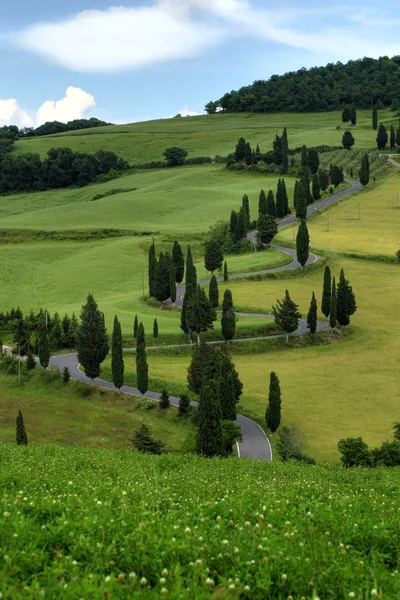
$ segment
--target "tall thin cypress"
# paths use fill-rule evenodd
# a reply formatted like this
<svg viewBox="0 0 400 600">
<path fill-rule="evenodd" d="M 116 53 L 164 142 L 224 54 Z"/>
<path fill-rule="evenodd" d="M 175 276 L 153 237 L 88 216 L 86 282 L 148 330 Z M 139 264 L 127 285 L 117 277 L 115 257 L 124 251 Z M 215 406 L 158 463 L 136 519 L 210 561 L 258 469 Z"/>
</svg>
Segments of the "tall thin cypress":
<svg viewBox="0 0 400 600">
<path fill-rule="evenodd" d="M 267 214 L 268 214 L 274 218 L 276 218 L 276 206 L 273 191 L 269 190 L 267 197 Z"/>
<path fill-rule="evenodd" d="M 112 377 L 114 385 L 120 392 L 120 388 L 124 385 L 124 364 L 122 342 L 122 337 L 121 326 L 119 321 L 116 315 L 115 315 L 113 327 L 112 340 L 112 354 L 111 361 Z"/>
<path fill-rule="evenodd" d="M 175 266 L 173 260 L 170 260 L 169 284 L 170 290 L 170 299 L 173 304 L 175 304 L 176 300 L 176 275 Z"/>
<path fill-rule="evenodd" d="M 242 201 L 242 205 L 246 213 L 247 219 L 247 230 L 251 229 L 250 228 L 251 221 L 250 220 L 250 216 L 249 199 L 247 194 L 244 194 Z"/>
<path fill-rule="evenodd" d="M 357 310 L 355 295 L 349 281 L 345 279 L 344 270 L 341 269 L 339 282 L 337 290 L 337 321 L 341 327 L 348 325 L 350 322 L 350 318 Z"/>
<path fill-rule="evenodd" d="M 223 443 L 221 423 L 221 408 L 219 399 L 217 393 L 215 381 L 212 380 L 204 383 L 201 389 L 198 413 L 198 429 L 196 443 L 196 450 L 198 454 L 208 457 L 219 456 L 223 455 Z"/>
<path fill-rule="evenodd" d="M 312 194 L 315 201 L 319 200 L 321 197 L 321 193 L 319 179 L 317 172 L 313 175 L 312 184 Z"/>
<path fill-rule="evenodd" d="M 136 366 L 137 384 L 137 388 L 142 395 L 147 391 L 148 387 L 148 367 L 145 348 L 146 347 L 144 327 L 141 321 L 138 328 L 136 351 Z"/>
<path fill-rule="evenodd" d="M 284 127 L 281 139 L 282 147 L 282 162 L 281 169 L 282 173 L 287 173 L 288 167 L 288 140 L 287 129 L 288 128 Z"/>
<path fill-rule="evenodd" d="M 286 215 L 285 208 L 281 179 L 279 179 L 278 182 L 277 186 L 276 201 L 276 215 L 278 218 L 282 218 Z"/>
<path fill-rule="evenodd" d="M 154 338 L 158 338 L 159 333 L 158 324 L 157 318 L 155 318 L 153 324 L 153 336 Z"/>
<path fill-rule="evenodd" d="M 18 415 L 16 419 L 16 441 L 17 445 L 27 445 L 28 441 L 22 414 L 21 410 L 18 410 Z"/>
<path fill-rule="evenodd" d="M 329 319 L 330 327 L 333 328 L 336 326 L 337 316 L 337 294 L 335 277 L 334 276 L 332 280 L 331 299 L 330 312 Z"/>
<path fill-rule="evenodd" d="M 270 378 L 269 393 L 268 404 L 266 412 L 266 420 L 267 426 L 270 432 L 273 433 L 277 430 L 280 424 L 281 418 L 281 393 L 279 380 L 275 372 L 272 371 L 270 374 Z"/>
<path fill-rule="evenodd" d="M 39 361 L 41 366 L 46 369 L 49 364 L 51 354 L 50 349 L 50 338 L 48 329 L 47 325 L 43 322 L 39 330 L 38 335 L 38 353 Z"/>
<path fill-rule="evenodd" d="M 138 317 L 136 313 L 135 316 L 133 328 L 133 336 L 135 340 L 137 336 L 138 326 Z"/>
<path fill-rule="evenodd" d="M 300 264 L 303 268 L 307 262 L 309 255 L 309 250 L 310 242 L 308 230 L 306 223 L 306 221 L 302 219 L 299 226 L 298 231 L 296 238 L 296 247 L 297 259 Z"/>
<path fill-rule="evenodd" d="M 378 106 L 374 105 L 372 111 L 372 126 L 374 130 L 376 130 L 378 125 L 378 114 L 377 107 Z"/>
<path fill-rule="evenodd" d="M 360 183 L 364 186 L 366 186 L 369 182 L 369 162 L 368 155 L 366 152 L 361 159 L 360 178 Z"/>
<path fill-rule="evenodd" d="M 302 179 L 298 183 L 297 193 L 296 206 L 296 217 L 299 219 L 306 219 L 307 215 L 307 198 L 306 193 Z"/>
<path fill-rule="evenodd" d="M 225 340 L 228 341 L 232 339 L 235 335 L 236 321 L 236 316 L 234 312 L 232 294 L 230 290 L 226 288 L 224 295 L 222 307 L 221 328 L 222 334 Z"/>
<path fill-rule="evenodd" d="M 217 308 L 219 304 L 219 297 L 218 282 L 215 276 L 213 275 L 210 281 L 209 288 L 209 299 L 210 303 L 213 308 Z"/>
<path fill-rule="evenodd" d="M 328 317 L 330 313 L 331 303 L 331 291 L 332 287 L 331 274 L 330 266 L 326 266 L 324 272 L 323 290 L 322 294 L 321 309 L 322 313 L 327 317 Z"/>
<path fill-rule="evenodd" d="M 175 269 L 176 282 L 179 283 L 183 282 L 184 270 L 184 259 L 183 252 L 179 243 L 175 239 L 172 252 L 172 259 Z"/>
<path fill-rule="evenodd" d="M 395 147 L 396 143 L 396 134 L 393 123 L 392 125 L 391 123 L 390 132 L 390 149 L 392 149 Z"/>
<path fill-rule="evenodd" d="M 226 259 L 224 262 L 224 270 L 223 277 L 224 281 L 228 281 L 229 277 L 228 273 L 228 269 Z"/>
<path fill-rule="evenodd" d="M 312 297 L 307 317 L 307 326 L 310 331 L 311 334 L 314 334 L 316 332 L 317 324 L 317 303 L 314 292 L 312 292 Z"/>
<path fill-rule="evenodd" d="M 149 295 L 154 298 L 154 285 L 155 273 L 157 265 L 156 253 L 154 240 L 149 250 L 148 261 L 148 273 Z"/>
<path fill-rule="evenodd" d="M 285 215 L 290 214 L 289 202 L 288 197 L 286 186 L 285 179 L 282 179 L 281 187 L 282 191 L 282 195 L 284 200 L 285 214 Z"/>
<path fill-rule="evenodd" d="M 267 214 L 268 210 L 267 209 L 267 202 L 265 192 L 264 190 L 261 190 L 259 196 L 258 212 L 259 216 Z"/>
<path fill-rule="evenodd" d="M 93 380 L 100 375 L 100 366 L 108 354 L 109 348 L 103 313 L 99 311 L 97 304 L 93 296 L 89 293 L 86 304 L 82 307 L 81 318 L 81 323 L 77 335 L 77 354 L 79 363 L 83 366 L 85 375 Z"/>
</svg>

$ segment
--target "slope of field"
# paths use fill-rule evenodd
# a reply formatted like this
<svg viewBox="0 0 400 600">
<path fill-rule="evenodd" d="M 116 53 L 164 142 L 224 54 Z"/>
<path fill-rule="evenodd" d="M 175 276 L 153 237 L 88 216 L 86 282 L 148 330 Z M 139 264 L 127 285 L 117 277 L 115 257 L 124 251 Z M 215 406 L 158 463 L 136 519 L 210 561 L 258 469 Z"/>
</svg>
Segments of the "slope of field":
<svg viewBox="0 0 400 600">
<path fill-rule="evenodd" d="M 127 451 L 88 450 L 50 446 L 14 447 L 10 444 L 0 444 L 2 471 L 0 482 L 2 521 L 1 533 L 0 589 L 4 599 L 37 598 L 41 589 L 50 598 L 167 598 L 179 599 L 227 598 L 256 600 L 298 598 L 398 598 L 400 593 L 398 532 L 400 524 L 400 469 L 371 470 L 289 464 L 166 456 L 161 457 L 143 456 Z"/>
<path fill-rule="evenodd" d="M 179 419 L 175 408 L 161 412 L 157 406 L 151 410 L 141 409 L 138 405 L 138 399 L 131 396 L 89 388 L 72 381 L 67 385 L 60 381 L 45 382 L 38 373 L 23 374 L 23 386 L 19 385 L 17 379 L 9 375 L 5 377 L 3 370 L 0 374 L 1 387 L 0 402 L 0 439 L 5 442 L 15 442 L 15 419 L 19 409 L 22 409 L 29 444 L 46 443 L 67 446 L 121 448 L 135 450 L 130 442 L 134 433 L 144 423 L 150 428 L 153 436 L 165 442 L 171 451 L 190 451 L 194 450 L 195 427 L 190 421 Z"/>
<path fill-rule="evenodd" d="M 327 210 L 321 214 L 317 213 L 307 220 L 311 240 L 314 248 L 332 251 L 354 252 L 360 254 L 382 254 L 394 257 L 395 252 L 400 248 L 400 173 L 393 176 L 376 184 L 372 191 L 367 189 L 360 193 L 347 198 L 339 204 L 333 205 Z M 280 243 L 284 244 L 293 240 L 294 227 L 290 226 L 279 232 L 277 239 Z"/>
<path fill-rule="evenodd" d="M 276 191 L 278 178 L 234 173 L 225 171 L 222 164 L 164 170 L 140 171 L 106 183 L 92 185 L 77 189 L 67 189 L 0 197 L 0 229 L 31 229 L 56 230 L 94 228 L 113 228 L 128 229 L 138 232 L 172 232 L 184 235 L 203 232 L 218 219 L 228 220 L 233 209 L 239 210 L 244 192 L 249 195 L 252 218 L 257 218 L 259 193 L 262 188 Z M 137 189 L 108 196 L 92 201 L 94 196 L 106 193 L 114 189 L 129 189 Z M 294 178 L 287 178 L 286 183 L 290 200 L 293 194 Z"/>
<path fill-rule="evenodd" d="M 240 411 L 264 423 L 268 392 L 269 372 L 274 369 L 280 378 L 282 393 L 282 417 L 285 424 L 297 423 L 306 438 L 307 451 L 319 461 L 338 461 L 337 442 L 341 437 L 362 436 L 372 447 L 391 437 L 392 422 L 399 420 L 399 390 L 400 342 L 398 334 L 397 304 L 400 293 L 399 266 L 344 259 L 337 257 L 329 262 L 333 273 L 338 278 L 340 268 L 344 269 L 355 291 L 359 311 L 352 318 L 352 335 L 339 343 L 326 346 L 275 350 L 255 354 L 243 355 L 236 353 L 242 351 L 233 347 L 234 361 L 244 385 Z M 228 287 L 232 291 L 235 307 L 247 310 L 270 312 L 277 299 L 282 299 L 287 288 L 303 314 L 307 314 L 312 291 L 316 293 L 319 307 L 321 299 L 323 270 L 318 270 L 303 277 L 276 280 L 229 282 Z M 170 381 L 185 385 L 190 356 L 164 356 L 150 357 L 150 374 L 163 383 Z M 127 370 L 134 368 L 130 358 L 127 363 Z"/>
<path fill-rule="evenodd" d="M 101 149 L 113 151 L 133 164 L 139 164 L 155 160 L 163 160 L 163 153 L 166 148 L 176 146 L 184 148 L 190 157 L 220 155 L 225 156 L 233 151 L 239 137 L 243 136 L 254 147 L 258 144 L 263 152 L 270 150 L 276 134 L 280 135 L 283 127 L 287 126 L 290 147 L 325 145 L 340 146 L 346 126 L 341 120 L 341 111 L 318 113 L 281 113 L 265 114 L 247 113 L 207 115 L 203 116 L 160 120 L 106 127 L 26 139 L 16 142 L 15 153 L 36 152 L 44 156 L 51 147 L 68 147 L 76 151 L 93 153 Z M 358 111 L 357 126 L 352 130 L 358 147 L 376 148 L 376 132 L 372 128 L 371 111 Z M 389 125 L 393 121 L 397 126 L 397 119 L 394 112 L 385 110 L 379 112 L 379 121 Z"/>
</svg>

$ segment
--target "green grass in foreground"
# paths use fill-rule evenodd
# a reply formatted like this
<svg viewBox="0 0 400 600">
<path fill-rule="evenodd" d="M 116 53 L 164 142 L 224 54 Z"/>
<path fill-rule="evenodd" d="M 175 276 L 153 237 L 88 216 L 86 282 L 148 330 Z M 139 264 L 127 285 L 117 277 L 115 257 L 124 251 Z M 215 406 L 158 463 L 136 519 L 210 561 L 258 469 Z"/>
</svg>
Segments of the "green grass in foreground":
<svg viewBox="0 0 400 600">
<path fill-rule="evenodd" d="M 0 532 L 0 590 L 4 599 L 35 599 L 42 596 L 64 600 L 75 598 L 154 598 L 167 597 L 175 599 L 230 598 L 258 600 L 285 600 L 290 597 L 370 600 L 375 597 L 398 600 L 400 590 L 398 533 L 400 526 L 400 469 L 349 469 L 229 459 L 203 459 L 193 456 L 144 456 L 127 451 L 69 449 L 53 446 L 16 447 L 10 444 L 0 444 L 1 474 L 0 478 L 2 526 Z"/>
<path fill-rule="evenodd" d="M 164 160 L 162 154 L 167 147 L 176 146 L 183 147 L 188 153 L 189 157 L 221 155 L 225 156 L 233 151 L 239 137 L 244 136 L 254 147 L 258 144 L 263 152 L 270 150 L 276 134 L 280 134 L 285 125 L 288 130 L 290 148 L 301 147 L 304 143 L 308 146 L 322 145 L 341 146 L 343 134 L 347 127 L 342 123 L 340 111 L 316 113 L 283 113 L 263 114 L 249 113 L 208 115 L 178 119 L 167 119 L 106 127 L 26 139 L 17 142 L 14 151 L 20 153 L 37 152 L 44 156 L 51 147 L 67 147 L 80 152 L 94 152 L 106 148 L 115 152 L 132 163 L 141 164 L 154 160 Z M 376 131 L 372 129 L 371 110 L 358 111 L 357 126 L 352 129 L 356 147 L 376 148 Z M 388 127 L 392 121 L 397 127 L 397 118 L 394 112 L 383 110 L 379 112 L 379 122 L 384 122 Z"/>
<path fill-rule="evenodd" d="M 130 442 L 134 431 L 144 423 L 149 427 L 154 437 L 165 442 L 171 451 L 192 451 L 194 447 L 195 426 L 189 422 L 178 418 L 176 408 L 161 412 L 158 407 L 151 410 L 144 410 L 137 406 L 137 397 L 115 393 L 95 388 L 91 390 L 86 385 L 71 381 L 66 386 L 62 381 L 44 382 L 35 368 L 35 373 L 23 377 L 24 385 L 20 387 L 15 377 L 0 372 L 0 439 L 9 442 L 15 441 L 15 421 L 18 409 L 22 409 L 28 437 L 30 443 L 43 443 L 76 446 L 134 449 Z M 85 391 L 90 396 L 84 396 Z"/>
</svg>

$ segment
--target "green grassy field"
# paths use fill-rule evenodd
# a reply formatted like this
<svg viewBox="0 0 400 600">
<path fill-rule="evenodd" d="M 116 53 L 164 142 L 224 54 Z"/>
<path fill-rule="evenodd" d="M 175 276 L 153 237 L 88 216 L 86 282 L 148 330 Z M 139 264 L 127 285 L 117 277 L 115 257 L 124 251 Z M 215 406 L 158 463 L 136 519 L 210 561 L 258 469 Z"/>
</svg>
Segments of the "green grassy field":
<svg viewBox="0 0 400 600">
<path fill-rule="evenodd" d="M 0 532 L 0 588 L 3 598 L 34 599 L 43 596 L 65 600 L 72 598 L 161 598 L 185 599 L 222 598 L 264 600 L 285 600 L 291 597 L 369 600 L 376 597 L 394 600 L 400 595 L 398 534 L 400 523 L 400 469 L 350 469 L 227 459 L 203 459 L 193 456 L 143 456 L 124 450 L 111 451 L 45 446 L 16 447 L 0 443 L 1 474 L 0 479 L 2 526 Z"/>
<path fill-rule="evenodd" d="M 95 228 L 117 228 L 139 232 L 171 232 L 182 235 L 205 232 L 217 219 L 228 220 L 233 209 L 239 210 L 244 192 L 249 195 L 252 218 L 257 218 L 259 193 L 262 188 L 276 192 L 278 178 L 244 174 L 224 171 L 223 165 L 209 165 L 165 170 L 139 171 L 106 183 L 92 185 L 77 189 L 53 190 L 31 194 L 21 194 L 8 197 L 0 197 L 0 229 L 18 229 L 57 230 Z M 91 202 L 94 195 L 117 188 L 130 189 L 135 186 L 136 190 L 109 196 Z M 294 178 L 286 178 L 290 200 L 293 194 Z"/>
<path fill-rule="evenodd" d="M 176 119 L 168 119 L 69 132 L 45 137 L 29 138 L 16 142 L 15 153 L 37 152 L 44 156 L 51 147 L 68 147 L 77 151 L 90 153 L 102 149 L 112 150 L 132 163 L 140 164 L 154 160 L 163 160 L 162 154 L 167 147 L 176 146 L 184 148 L 190 157 L 199 156 L 225 156 L 233 151 L 239 137 L 243 136 L 254 147 L 258 144 L 263 152 L 270 150 L 276 134 L 280 134 L 284 126 L 288 127 L 289 143 L 291 148 L 316 145 L 327 145 L 340 146 L 346 126 L 341 120 L 341 112 L 325 112 L 308 114 L 296 113 L 259 114 L 253 113 L 223 114 Z M 357 147 L 376 148 L 376 132 L 372 128 L 371 111 L 358 111 L 357 125 L 353 131 Z M 397 125 L 398 120 L 394 113 L 388 110 L 379 111 L 379 121 L 388 125 L 392 122 Z"/>
<path fill-rule="evenodd" d="M 345 199 L 341 202 L 330 207 L 321 214 L 317 213 L 307 220 L 311 242 L 314 248 L 332 252 L 341 251 L 362 254 L 381 254 L 393 256 L 400 247 L 400 174 L 398 173 L 375 185 L 372 191 L 366 190 Z M 290 226 L 280 231 L 276 239 L 284 245 L 287 241 L 292 241 L 294 227 Z"/>
<path fill-rule="evenodd" d="M 68 446 L 99 448 L 122 448 L 135 450 L 130 442 L 134 432 L 144 423 L 149 427 L 155 438 L 166 442 L 169 449 L 176 452 L 194 450 L 195 428 L 190 421 L 178 418 L 176 408 L 161 412 L 157 406 L 151 410 L 144 410 L 137 405 L 138 398 L 97 389 L 89 390 L 82 389 L 82 385 L 71 380 L 68 385 L 58 380 L 47 382 L 36 372 L 28 376 L 24 369 L 23 374 L 23 387 L 19 386 L 17 379 L 13 376 L 4 377 L 4 371 L 0 372 L 1 397 L 0 408 L 0 437 L 3 442 L 15 442 L 15 420 L 18 409 L 22 410 L 30 444 L 44 443 Z M 84 391 L 90 391 L 89 396 L 83 396 Z"/>
</svg>

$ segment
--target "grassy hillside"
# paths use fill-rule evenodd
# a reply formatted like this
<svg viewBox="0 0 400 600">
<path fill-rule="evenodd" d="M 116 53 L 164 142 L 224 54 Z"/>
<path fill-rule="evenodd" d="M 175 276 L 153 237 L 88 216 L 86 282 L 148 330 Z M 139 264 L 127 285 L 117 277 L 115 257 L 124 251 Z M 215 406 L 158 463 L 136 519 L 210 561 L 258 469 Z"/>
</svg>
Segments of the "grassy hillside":
<svg viewBox="0 0 400 600">
<path fill-rule="evenodd" d="M 157 598 L 166 596 L 173 599 L 236 598 L 256 600 L 298 598 L 352 598 L 364 600 L 377 597 L 394 600 L 400 595 L 398 534 L 400 525 L 400 469 L 361 470 L 248 461 L 239 461 L 167 456 L 161 457 L 141 456 L 128 451 L 65 449 L 54 446 L 17 447 L 7 444 L 0 444 L 0 459 L 3 467 L 0 477 L 2 521 L 1 533 L 0 591 L 5 599 L 38 598 L 42 589 L 51 598 Z"/>
<path fill-rule="evenodd" d="M 116 449 L 123 448 L 133 451 L 131 440 L 134 432 L 144 423 L 149 427 L 155 438 L 166 442 L 170 451 L 192 451 L 194 447 L 195 427 L 190 421 L 179 419 L 175 408 L 161 412 L 157 406 L 151 410 L 142 409 L 136 397 L 91 388 L 73 381 L 66 385 L 58 379 L 48 381 L 38 372 L 28 374 L 23 370 L 23 386 L 19 385 L 16 376 L 5 376 L 4 371 L 0 372 L 1 391 L 0 398 L 0 439 L 5 442 L 15 442 L 15 420 L 18 409 L 22 410 L 30 444 L 44 443 L 70 446 L 98 448 L 103 447 Z"/>
<path fill-rule="evenodd" d="M 131 124 L 105 127 L 35 138 L 29 138 L 16 142 L 15 153 L 36 152 L 44 156 L 51 147 L 68 147 L 79 152 L 94 152 L 101 149 L 112 150 L 131 163 L 139 164 L 155 160 L 163 160 L 162 154 L 167 147 L 176 146 L 183 147 L 188 153 L 189 157 L 204 156 L 227 155 L 233 151 L 239 137 L 243 136 L 254 147 L 258 144 L 263 152 L 270 150 L 276 134 L 281 134 L 283 127 L 287 126 L 290 147 L 310 146 L 322 144 L 340 146 L 343 133 L 347 127 L 341 122 L 341 111 L 318 113 L 285 113 L 263 114 L 249 113 L 208 115 L 196 117 L 158 120 Z M 376 132 L 372 128 L 371 111 L 358 111 L 357 125 L 353 132 L 358 147 L 376 148 Z M 394 113 L 389 110 L 381 110 L 379 114 L 379 121 L 388 124 L 393 121 L 397 126 L 398 120 Z"/>
</svg>

